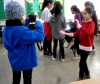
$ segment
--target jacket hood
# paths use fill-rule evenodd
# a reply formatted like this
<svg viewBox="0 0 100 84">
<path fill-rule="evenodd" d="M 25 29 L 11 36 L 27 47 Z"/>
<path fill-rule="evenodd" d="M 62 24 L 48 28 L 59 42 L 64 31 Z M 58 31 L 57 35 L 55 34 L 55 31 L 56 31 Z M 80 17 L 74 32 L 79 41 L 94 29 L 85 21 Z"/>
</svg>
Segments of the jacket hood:
<svg viewBox="0 0 100 84">
<path fill-rule="evenodd" d="M 13 50 L 20 38 L 24 31 L 22 27 L 22 29 L 21 28 L 23 25 L 17 20 L 18 21 L 12 20 L 14 21 L 7 20 L 6 23 L 6 25 L 4 29 L 3 28 L 3 33 L 4 45 L 7 50 Z M 19 27 L 20 30 L 22 30 L 22 31 L 17 31 Z M 16 38 L 13 37 L 16 36 Z M 16 25 L 16 26 L 15 27 L 15 25 Z"/>
</svg>

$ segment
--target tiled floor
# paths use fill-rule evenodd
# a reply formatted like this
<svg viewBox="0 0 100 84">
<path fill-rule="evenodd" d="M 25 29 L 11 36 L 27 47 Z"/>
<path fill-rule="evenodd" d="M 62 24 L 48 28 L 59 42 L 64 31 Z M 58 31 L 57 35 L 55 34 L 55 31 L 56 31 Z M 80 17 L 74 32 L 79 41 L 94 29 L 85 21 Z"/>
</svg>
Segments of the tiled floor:
<svg viewBox="0 0 100 84">
<path fill-rule="evenodd" d="M 66 57 L 65 62 L 58 61 L 60 60 L 58 58 L 56 61 L 52 61 L 51 58 L 43 57 L 43 53 L 39 51 L 38 50 L 39 66 L 34 69 L 33 70 L 33 81 L 32 79 L 33 83 L 31 84 L 56 84 L 57 80 L 57 79 L 61 78 L 61 83 L 58 84 L 67 84 L 71 82 L 76 81 L 78 78 L 78 74 L 79 68 L 78 66 L 79 60 L 74 60 L 72 59 L 73 55 L 71 51 L 72 50 L 65 49 L 66 55 Z M 12 80 L 12 73 L 7 56 L 7 51 L 4 49 L 3 44 L 0 44 L 0 84 L 11 84 Z M 100 77 L 100 38 L 99 36 L 96 40 L 95 38 L 95 43 L 96 51 L 95 55 L 90 55 L 87 62 L 88 62 L 89 70 L 90 68 L 91 78 Z M 22 81 L 21 79 L 21 84 L 23 84 Z"/>
</svg>

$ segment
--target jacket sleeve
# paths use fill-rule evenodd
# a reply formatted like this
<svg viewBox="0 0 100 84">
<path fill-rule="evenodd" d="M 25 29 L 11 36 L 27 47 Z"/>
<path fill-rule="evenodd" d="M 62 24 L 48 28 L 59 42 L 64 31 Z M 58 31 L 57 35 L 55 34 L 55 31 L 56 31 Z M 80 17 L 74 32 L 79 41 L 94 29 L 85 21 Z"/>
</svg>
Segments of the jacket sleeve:
<svg viewBox="0 0 100 84">
<path fill-rule="evenodd" d="M 83 33 L 84 31 L 84 34 L 90 35 L 94 33 L 95 26 L 96 25 L 92 22 L 88 24 L 87 28 L 84 26 L 83 25 L 80 29 Z"/>
<path fill-rule="evenodd" d="M 27 27 L 30 22 L 27 18 L 25 21 L 25 26 Z"/>
<path fill-rule="evenodd" d="M 36 27 L 36 30 L 34 30 L 26 29 L 23 33 L 21 37 L 21 42 L 24 44 L 31 44 L 43 41 L 44 39 L 44 29 L 42 23 L 40 21 L 36 21 L 35 23 Z"/>
</svg>

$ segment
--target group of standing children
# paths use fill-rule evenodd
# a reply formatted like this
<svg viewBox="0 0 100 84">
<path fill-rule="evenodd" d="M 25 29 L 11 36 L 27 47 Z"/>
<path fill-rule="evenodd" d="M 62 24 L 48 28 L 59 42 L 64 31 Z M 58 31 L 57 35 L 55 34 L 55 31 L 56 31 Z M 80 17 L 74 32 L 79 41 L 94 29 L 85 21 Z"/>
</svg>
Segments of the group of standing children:
<svg viewBox="0 0 100 84">
<path fill-rule="evenodd" d="M 86 6 L 86 3 L 93 3 L 91 2 L 86 2 L 85 5 L 86 8 L 84 9 L 83 13 L 83 17 L 84 21 L 83 19 L 82 24 L 80 24 L 78 19 L 75 19 L 76 25 L 78 29 L 76 32 L 70 33 L 66 33 L 60 32 L 63 34 L 65 34 L 71 37 L 78 37 L 79 39 L 79 50 L 80 54 L 79 52 L 80 56 L 79 69 L 79 79 L 77 80 L 82 80 L 88 78 L 90 78 L 90 72 L 88 68 L 87 63 L 86 61 L 89 55 L 89 54 L 93 49 L 93 45 L 94 41 L 93 43 L 94 35 L 98 34 L 97 33 L 98 27 L 97 18 L 96 14 L 94 10 L 91 6 Z"/>
<path fill-rule="evenodd" d="M 90 78 L 90 70 L 89 72 L 88 67 L 86 61 L 91 51 L 94 49 L 93 44 L 94 35 L 98 34 L 97 33 L 98 26 L 96 13 L 94 9 L 93 3 L 89 1 L 88 1 L 86 2 L 85 3 L 85 7 L 84 12 L 80 12 L 79 7 L 78 9 L 76 5 L 73 5 L 71 8 L 72 15 L 73 14 L 75 14 L 74 19 L 75 19 L 73 24 L 74 26 L 74 28 L 76 28 L 74 32 L 72 33 L 67 33 L 67 36 L 71 37 L 75 37 L 75 40 L 77 44 L 76 47 L 77 45 L 77 53 L 80 57 L 79 68 L 80 69 L 79 72 L 79 79 L 77 80 L 83 80 L 85 78 Z M 53 9 L 54 14 L 53 12 L 52 16 L 49 9 L 48 10 L 46 10 L 50 12 L 46 12 L 45 10 L 48 6 L 49 8 L 50 2 L 48 2 L 45 8 L 42 13 L 42 19 L 43 19 L 45 23 L 44 24 L 45 37 L 46 37 L 45 39 L 49 41 L 47 38 L 48 35 L 47 34 L 51 35 L 51 39 L 53 39 L 53 45 L 54 43 L 53 49 L 53 53 L 52 60 L 55 60 L 56 59 L 56 55 L 57 43 L 59 40 L 60 48 L 61 56 L 61 60 L 64 61 L 65 57 L 63 44 L 65 36 L 61 33 L 58 31 L 62 30 L 64 31 L 66 27 L 66 22 L 65 18 L 62 14 L 61 9 L 62 11 L 62 6 L 60 2 L 58 1 L 57 1 Z M 48 52 L 44 50 L 44 56 L 46 52 L 47 54 L 45 55 L 49 55 L 49 53 Z M 48 42 L 47 44 L 51 46 L 51 42 L 50 40 L 50 45 Z M 53 4 L 53 1 L 52 0 L 48 0 L 46 1 L 51 1 Z M 44 19 L 43 15 L 47 17 Z M 48 17 L 48 22 L 46 22 L 46 20 Z M 44 49 L 45 47 L 45 40 L 44 42 Z M 48 27 L 45 25 L 48 24 Z M 52 52 L 50 52 L 51 54 L 52 56 Z M 45 14 L 48 13 L 50 14 Z M 71 40 L 70 43 L 72 42 Z M 49 31 L 46 31 L 47 30 Z"/>
<path fill-rule="evenodd" d="M 44 0 L 42 11 L 42 20 L 44 20 L 44 23 L 42 27 L 42 25 L 40 21 L 38 21 L 38 17 L 36 17 L 35 26 L 36 24 L 36 30 L 31 30 L 24 26 L 25 24 L 23 17 L 25 13 L 23 8 L 18 2 L 12 1 L 7 4 L 5 8 L 6 15 L 8 20 L 6 20 L 6 25 L 3 31 L 4 46 L 8 51 L 8 56 L 12 69 L 13 76 L 13 80 L 12 84 L 20 84 L 21 75 L 21 71 L 23 71 L 24 84 L 32 84 L 32 68 L 36 67 L 38 65 L 35 44 L 36 43 L 44 40 L 43 46 L 44 50 L 44 55 L 48 56 L 52 56 L 52 60 L 55 60 L 56 58 L 56 54 L 58 40 L 60 45 L 61 61 L 64 61 L 65 57 L 63 44 L 65 36 L 64 34 L 59 31 L 62 30 L 64 31 L 66 27 L 66 20 L 61 11 L 62 11 L 62 6 L 60 2 L 58 0 L 55 4 L 53 9 L 53 13 L 51 16 L 50 10 L 53 6 L 53 0 Z M 79 41 L 79 43 L 78 48 L 80 57 L 79 68 L 79 79 L 77 80 L 82 80 L 85 78 L 90 78 L 90 72 L 88 69 L 88 67 L 86 61 L 90 52 L 91 52 L 93 48 L 93 45 L 94 33 L 96 36 L 97 32 L 98 25 L 97 20 L 96 13 L 93 6 L 92 2 L 89 2 L 89 1 L 85 3 L 85 7 L 86 7 L 83 13 L 83 18 L 81 16 L 81 14 L 77 6 L 73 5 L 71 8 L 72 13 L 75 14 L 75 22 L 73 23 L 75 26 L 77 30 L 75 32 L 65 34 L 71 37 L 77 37 Z M 26 24 L 29 24 L 29 20 L 27 17 L 26 22 Z M 54 44 L 52 53 L 52 38 Z M 84 21 L 82 23 L 82 18 Z M 43 31 L 43 26 L 44 26 L 44 30 Z M 44 39 L 44 35 L 45 33 L 45 37 Z"/>
<path fill-rule="evenodd" d="M 57 44 L 59 40 L 60 47 L 61 57 L 61 61 L 64 61 L 65 57 L 63 44 L 65 35 L 59 33 L 61 32 L 58 32 L 62 29 L 63 30 L 65 30 L 66 26 L 66 21 L 64 15 L 63 17 L 61 10 L 62 12 L 62 6 L 60 2 L 59 1 L 55 2 L 55 6 L 54 6 L 53 10 L 53 14 L 51 16 L 50 8 L 52 8 L 53 6 L 53 0 L 45 0 L 43 4 L 42 13 L 42 20 L 44 20 L 44 24 L 42 25 L 44 25 L 44 29 L 45 35 L 44 44 L 43 42 L 44 46 L 43 45 L 44 49 L 44 55 L 48 56 L 52 56 L 52 60 L 55 60 L 56 58 L 56 56 Z M 53 45 L 54 43 L 53 50 L 53 54 L 52 51 L 51 45 L 52 47 L 51 43 L 53 38 Z"/>
</svg>

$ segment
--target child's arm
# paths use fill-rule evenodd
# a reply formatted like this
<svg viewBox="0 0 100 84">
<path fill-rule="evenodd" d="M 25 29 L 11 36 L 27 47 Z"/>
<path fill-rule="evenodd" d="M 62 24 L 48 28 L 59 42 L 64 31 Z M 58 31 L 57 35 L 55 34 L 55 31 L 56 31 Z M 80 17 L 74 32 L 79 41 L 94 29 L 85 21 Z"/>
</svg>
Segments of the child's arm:
<svg viewBox="0 0 100 84">
<path fill-rule="evenodd" d="M 28 29 L 26 29 L 21 37 L 21 42 L 24 44 L 31 44 L 43 41 L 44 39 L 44 29 L 42 23 L 40 21 L 36 21 L 35 23 L 36 27 L 36 31 Z"/>
<path fill-rule="evenodd" d="M 88 24 L 87 28 L 85 28 L 82 26 L 80 30 L 85 34 L 90 35 L 94 33 L 95 24 L 93 23 L 89 23 L 91 24 Z"/>
</svg>

